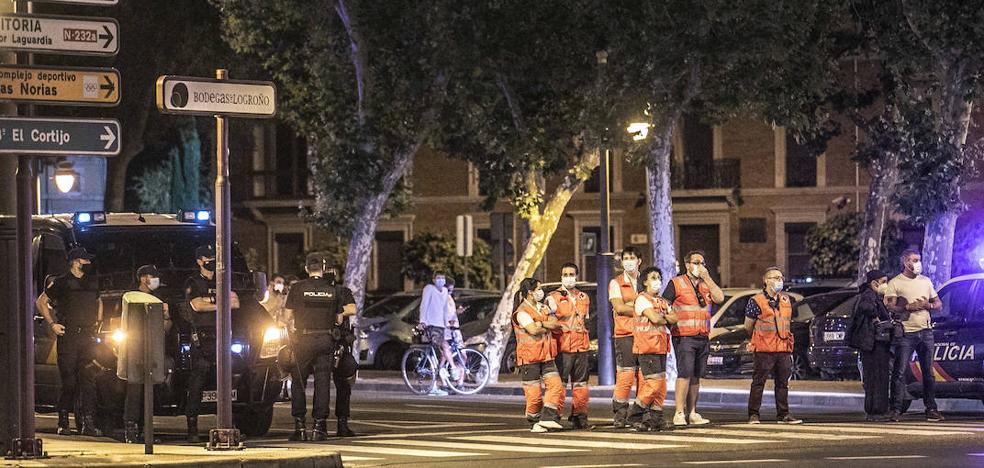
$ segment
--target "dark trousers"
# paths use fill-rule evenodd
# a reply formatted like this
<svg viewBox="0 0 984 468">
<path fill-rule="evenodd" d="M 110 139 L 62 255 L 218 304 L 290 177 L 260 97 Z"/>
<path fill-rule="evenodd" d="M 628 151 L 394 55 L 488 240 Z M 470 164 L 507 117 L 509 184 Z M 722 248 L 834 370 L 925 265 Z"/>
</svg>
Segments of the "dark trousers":
<svg viewBox="0 0 984 468">
<path fill-rule="evenodd" d="M 356 359 L 348 352 L 344 352 L 339 361 L 336 368 L 333 373 L 333 379 L 336 390 L 335 412 L 336 418 L 343 419 L 349 418 L 351 413 L 351 396 L 353 386 L 356 380 L 358 365 Z"/>
<path fill-rule="evenodd" d="M 924 406 L 928 410 L 937 410 L 937 405 L 935 399 L 935 382 L 932 370 L 934 359 L 934 338 L 932 330 L 928 329 L 911 333 L 907 332 L 900 338 L 894 341 L 892 345 L 893 358 L 891 400 L 892 409 L 900 411 L 906 394 L 906 368 L 909 364 L 913 351 L 917 354 L 922 377 L 923 397 Z"/>
<path fill-rule="evenodd" d="M 862 377 L 865 393 L 864 410 L 867 415 L 878 416 L 886 414 L 889 410 L 890 369 L 891 361 L 890 343 L 886 341 L 876 341 L 871 351 L 860 351 L 860 357 L 862 368 Z"/>
<path fill-rule="evenodd" d="M 792 360 L 792 353 L 755 352 L 753 356 L 754 362 L 754 368 L 748 405 L 748 415 L 758 417 L 766 381 L 771 374 L 774 381 L 774 391 L 777 413 L 777 419 L 781 419 L 788 415 L 789 411 L 788 400 L 788 382 L 791 376 Z"/>
<path fill-rule="evenodd" d="M 65 334 L 57 338 L 57 361 L 61 383 L 61 391 L 58 406 L 58 411 L 75 411 L 77 398 L 80 400 L 79 410 L 75 416 L 92 416 L 96 406 L 95 379 L 94 372 L 90 365 L 93 358 L 94 337 L 87 332 L 80 331 L 79 327 L 68 327 Z"/>
<path fill-rule="evenodd" d="M 185 404 L 185 413 L 188 418 L 197 417 L 200 413 L 206 377 L 210 375 L 210 371 L 215 360 L 214 353 L 208 353 L 204 352 L 204 348 L 198 347 L 193 347 L 191 355 L 191 370 L 187 382 L 186 388 L 187 396 Z"/>
<path fill-rule="evenodd" d="M 292 373 L 291 394 L 292 398 L 291 413 L 294 418 L 304 419 L 306 415 L 306 397 L 305 392 L 307 379 L 313 372 L 314 376 L 314 400 L 311 413 L 315 420 L 327 419 L 329 413 L 330 393 L 335 347 L 334 341 L 329 333 L 320 333 L 316 334 L 295 334 L 294 350 L 296 365 Z"/>
</svg>

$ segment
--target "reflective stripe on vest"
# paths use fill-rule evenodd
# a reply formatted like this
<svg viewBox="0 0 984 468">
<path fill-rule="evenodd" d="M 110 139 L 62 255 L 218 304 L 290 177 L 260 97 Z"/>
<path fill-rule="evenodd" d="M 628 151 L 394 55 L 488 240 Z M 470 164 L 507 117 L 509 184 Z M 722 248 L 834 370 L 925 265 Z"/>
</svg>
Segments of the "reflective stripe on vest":
<svg viewBox="0 0 984 468">
<path fill-rule="evenodd" d="M 626 275 L 624 273 L 611 280 L 619 286 L 623 303 L 633 302 L 636 298 L 638 294 L 635 287 L 633 287 L 632 282 L 626 279 Z M 614 318 L 614 337 L 632 336 L 633 332 L 633 317 L 615 314 L 613 310 Z"/>
<path fill-rule="evenodd" d="M 672 278 L 672 284 L 674 285 L 675 297 L 671 306 L 678 318 L 678 323 L 670 327 L 673 336 L 685 336 L 710 335 L 711 301 L 709 288 L 702 282 L 697 286 L 706 306 L 701 307 L 693 283 L 685 274 Z"/>
<path fill-rule="evenodd" d="M 790 299 L 784 294 L 779 294 L 779 308 L 775 309 L 770 305 L 768 297 L 762 292 L 753 297 L 761 312 L 759 316 L 754 323 L 751 342 L 751 350 L 758 352 L 792 352 L 794 342 L 791 330 L 792 307 Z"/>
<path fill-rule="evenodd" d="M 589 334 L 585 324 L 585 318 L 588 313 L 590 300 L 586 294 L 576 289 L 569 290 L 566 297 L 558 290 L 549 294 L 557 306 L 556 316 L 561 326 L 560 330 L 553 331 L 558 343 L 558 352 L 571 353 L 588 351 L 590 344 Z"/>
<path fill-rule="evenodd" d="M 554 351 L 556 344 L 550 332 L 535 336 L 528 333 L 525 328 L 518 323 L 518 313 L 522 311 L 528 313 L 534 322 L 541 322 L 547 319 L 546 307 L 539 303 L 535 309 L 525 300 L 512 315 L 512 322 L 517 344 L 517 365 L 522 365 L 548 361 L 556 355 Z"/>
<path fill-rule="evenodd" d="M 633 337 L 633 354 L 667 354 L 669 351 L 669 338 L 665 325 L 654 325 L 645 314 L 636 314 L 633 320 L 634 324 Z M 652 303 L 657 314 L 664 315 L 667 311 L 668 305 L 663 298 L 645 292 L 640 295 L 646 298 Z"/>
</svg>

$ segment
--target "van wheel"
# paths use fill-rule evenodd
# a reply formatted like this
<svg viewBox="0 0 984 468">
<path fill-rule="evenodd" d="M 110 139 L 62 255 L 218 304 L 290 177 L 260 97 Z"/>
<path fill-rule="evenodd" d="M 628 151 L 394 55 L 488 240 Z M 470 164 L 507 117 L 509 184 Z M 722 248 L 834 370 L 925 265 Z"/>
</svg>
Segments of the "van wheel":
<svg viewBox="0 0 984 468">
<path fill-rule="evenodd" d="M 808 372 L 808 368 L 804 359 L 803 356 L 797 353 L 793 353 L 792 358 L 792 362 L 790 380 L 802 380 L 806 378 Z"/>
<path fill-rule="evenodd" d="M 503 355 L 500 364 L 499 374 L 515 374 L 518 370 L 516 364 L 517 352 L 515 343 L 509 343 Z"/>
<path fill-rule="evenodd" d="M 273 403 L 245 406 L 233 412 L 233 421 L 235 426 L 247 437 L 258 437 L 266 434 L 271 426 L 273 417 Z"/>
</svg>

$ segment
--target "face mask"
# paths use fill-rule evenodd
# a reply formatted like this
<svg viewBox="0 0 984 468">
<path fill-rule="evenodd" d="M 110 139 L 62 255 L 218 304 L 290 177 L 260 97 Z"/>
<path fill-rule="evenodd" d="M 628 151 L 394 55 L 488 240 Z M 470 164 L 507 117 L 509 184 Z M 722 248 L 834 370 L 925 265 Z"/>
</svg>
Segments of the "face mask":
<svg viewBox="0 0 984 468">
<path fill-rule="evenodd" d="M 575 287 L 576 283 L 576 278 L 574 277 L 562 277 L 562 281 L 561 282 L 563 287 L 567 289 L 570 289 Z"/>
<path fill-rule="evenodd" d="M 917 261 L 919 262 L 914 262 L 911 267 L 912 268 L 912 272 L 917 275 L 921 274 L 922 270 L 922 266 L 921 261 Z"/>
<path fill-rule="evenodd" d="M 434 285 L 439 289 L 444 287 L 446 283 L 446 279 L 442 278 L 440 278 L 434 280 Z"/>
<path fill-rule="evenodd" d="M 534 301 L 538 302 L 542 301 L 544 297 L 544 291 L 541 289 L 537 289 L 539 290 L 534 291 L 533 295 Z"/>
<path fill-rule="evenodd" d="M 273 289 L 274 291 L 282 293 L 285 285 L 281 283 L 276 283 L 273 285 Z"/>
<path fill-rule="evenodd" d="M 153 277 L 149 279 L 148 289 L 152 290 L 157 290 L 160 286 L 160 278 L 154 277 Z"/>
<path fill-rule="evenodd" d="M 887 283 L 880 283 L 876 288 L 876 293 L 883 296 L 887 293 L 887 289 L 888 289 Z"/>
<path fill-rule="evenodd" d="M 651 292 L 657 292 L 661 289 L 662 285 L 661 280 L 657 279 L 653 279 L 655 280 L 650 280 L 649 283 L 648 287 Z"/>
<path fill-rule="evenodd" d="M 207 271 L 214 272 L 216 267 L 216 262 L 213 260 L 209 260 L 211 261 L 206 261 L 203 265 L 203 266 Z"/>
<path fill-rule="evenodd" d="M 623 269 L 627 272 L 635 272 L 638 266 L 638 260 L 623 260 L 622 263 Z"/>
<path fill-rule="evenodd" d="M 690 271 L 691 276 L 695 277 L 695 278 L 700 276 L 700 266 L 698 265 L 692 265 Z"/>
<path fill-rule="evenodd" d="M 778 293 L 778 292 L 782 291 L 784 284 L 782 280 L 778 280 L 780 281 L 776 281 L 773 285 L 773 291 Z"/>
<path fill-rule="evenodd" d="M 86 263 L 88 264 L 81 264 L 80 267 L 80 271 L 84 274 L 82 275 L 87 275 L 91 273 L 93 267 L 91 263 Z"/>
</svg>

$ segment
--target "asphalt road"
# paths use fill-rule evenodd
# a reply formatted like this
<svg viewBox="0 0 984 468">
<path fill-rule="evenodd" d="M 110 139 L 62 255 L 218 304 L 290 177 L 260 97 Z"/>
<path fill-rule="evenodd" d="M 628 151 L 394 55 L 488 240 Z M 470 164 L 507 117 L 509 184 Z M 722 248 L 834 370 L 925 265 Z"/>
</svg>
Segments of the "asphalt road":
<svg viewBox="0 0 984 468">
<path fill-rule="evenodd" d="M 793 410 L 806 423 L 799 426 L 778 425 L 768 419 L 774 415 L 771 409 L 763 409 L 763 425 L 746 426 L 744 408 L 702 407 L 700 411 L 713 424 L 661 433 L 637 433 L 598 427 L 591 431 L 567 431 L 533 435 L 524 421 L 521 397 L 421 397 L 398 393 L 357 394 L 353 406 L 352 428 L 361 435 L 353 439 L 336 439 L 320 443 L 286 443 L 292 424 L 288 403 L 277 404 L 274 427 L 267 436 L 246 441 L 249 447 L 318 447 L 341 452 L 345 466 L 427 466 L 510 467 L 709 466 L 736 464 L 751 466 L 894 466 L 984 466 L 984 412 L 948 414 L 944 423 L 926 423 L 921 414 L 911 413 L 900 423 L 883 424 L 859 422 L 863 415 L 828 412 L 821 408 Z M 157 429 L 164 443 L 182 444 L 183 418 L 157 418 Z M 596 401 L 590 406 L 592 422 L 599 425 L 610 423 L 610 402 Z M 40 415 L 37 423 L 41 431 L 54 431 L 54 415 Z M 204 432 L 214 421 L 209 415 L 199 422 Z"/>
</svg>

